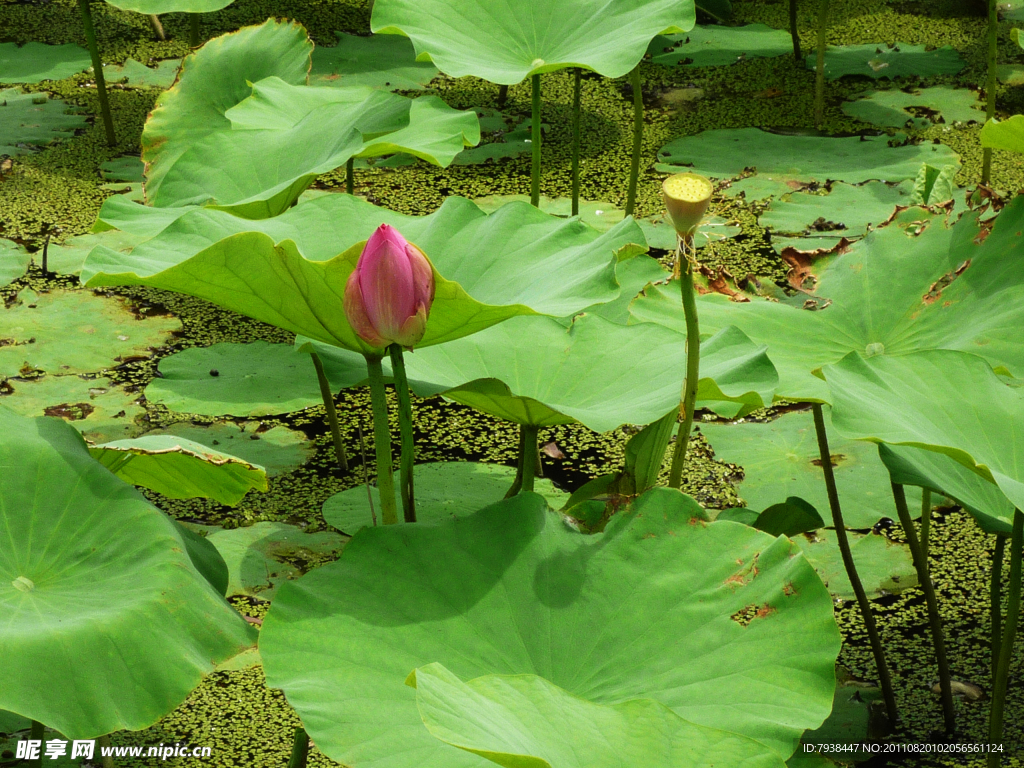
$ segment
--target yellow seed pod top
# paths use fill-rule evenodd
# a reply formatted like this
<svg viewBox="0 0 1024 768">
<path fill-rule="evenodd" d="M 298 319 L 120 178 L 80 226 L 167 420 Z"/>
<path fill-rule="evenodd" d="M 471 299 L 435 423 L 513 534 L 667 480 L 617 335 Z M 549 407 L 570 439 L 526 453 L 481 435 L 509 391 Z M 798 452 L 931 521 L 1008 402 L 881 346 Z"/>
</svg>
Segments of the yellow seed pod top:
<svg viewBox="0 0 1024 768">
<path fill-rule="evenodd" d="M 693 173 L 679 173 L 669 177 L 663 182 L 662 191 L 667 210 L 678 233 L 683 236 L 690 236 L 695 231 L 707 210 L 713 191 L 713 185 L 707 178 Z"/>
</svg>

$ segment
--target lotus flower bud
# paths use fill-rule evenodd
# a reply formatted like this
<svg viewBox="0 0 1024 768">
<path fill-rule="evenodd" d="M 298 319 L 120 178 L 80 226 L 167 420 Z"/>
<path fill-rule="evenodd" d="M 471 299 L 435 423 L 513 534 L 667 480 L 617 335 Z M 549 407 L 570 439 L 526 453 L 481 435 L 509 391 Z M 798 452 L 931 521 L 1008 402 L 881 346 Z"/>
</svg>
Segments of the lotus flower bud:
<svg viewBox="0 0 1024 768">
<path fill-rule="evenodd" d="M 410 243 L 393 227 L 383 223 L 368 240 L 345 287 L 344 310 L 348 321 L 360 338 L 372 347 L 382 349 L 393 343 L 410 348 L 420 341 L 425 333 L 427 321 L 435 290 L 433 272 L 430 262 L 420 249 Z"/>
<path fill-rule="evenodd" d="M 697 228 L 708 208 L 713 190 L 713 184 L 706 178 L 694 173 L 680 173 L 671 176 L 663 182 L 662 188 L 665 204 L 677 232 L 684 237 L 692 235 Z"/>
</svg>

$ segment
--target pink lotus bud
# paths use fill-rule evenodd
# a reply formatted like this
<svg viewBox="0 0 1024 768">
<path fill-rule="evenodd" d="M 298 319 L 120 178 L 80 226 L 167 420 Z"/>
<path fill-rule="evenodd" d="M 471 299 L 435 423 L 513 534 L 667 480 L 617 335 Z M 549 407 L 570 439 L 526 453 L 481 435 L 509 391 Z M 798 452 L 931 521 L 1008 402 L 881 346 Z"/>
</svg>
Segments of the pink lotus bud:
<svg viewBox="0 0 1024 768">
<path fill-rule="evenodd" d="M 345 287 L 344 310 L 348 321 L 360 338 L 372 347 L 383 349 L 394 342 L 411 349 L 424 335 L 435 288 L 431 264 L 421 250 L 411 244 L 393 227 L 383 223 L 368 240 Z"/>
</svg>

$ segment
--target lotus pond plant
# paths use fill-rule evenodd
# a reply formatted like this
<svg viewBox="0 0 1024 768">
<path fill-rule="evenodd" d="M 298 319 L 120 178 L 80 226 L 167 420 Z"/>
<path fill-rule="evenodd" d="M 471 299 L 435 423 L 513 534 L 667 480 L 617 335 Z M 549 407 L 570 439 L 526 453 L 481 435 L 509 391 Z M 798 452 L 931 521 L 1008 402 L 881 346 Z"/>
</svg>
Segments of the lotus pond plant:
<svg viewBox="0 0 1024 768">
<path fill-rule="evenodd" d="M 868 740 L 867 721 L 898 729 L 899 665 L 891 672 L 871 598 L 916 587 L 923 598 L 938 681 L 933 721 L 957 737 L 956 659 L 944 634 L 944 591 L 928 567 L 933 499 L 954 499 L 994 541 L 987 593 L 991 615 L 988 741 L 1007 738 L 1024 574 L 1024 402 L 1023 199 L 958 191 L 956 158 L 945 145 L 721 130 L 675 140 L 659 153 L 664 217 L 636 222 L 645 113 L 640 64 L 654 36 L 694 27 L 691 0 L 524 0 L 511 3 L 378 0 L 370 6 L 373 32 L 401 36 L 425 69 L 412 79 L 375 59 L 362 86 L 318 71 L 312 39 L 300 23 L 272 18 L 199 44 L 199 14 L 227 7 L 228 0 L 117 0 L 111 5 L 147 15 L 189 13 L 193 47 L 142 129 L 142 199 L 114 193 L 103 202 L 79 277 L 93 304 L 115 301 L 103 289 L 127 286 L 184 295 L 220 318 L 253 320 L 257 338 L 175 349 L 139 342 L 130 323 L 116 332 L 136 353 L 88 366 L 49 361 L 48 306 L 18 286 L 0 312 L 20 325 L 3 347 L 0 416 L 0 606 L 9 630 L 0 635 L 0 722 L 82 739 L 147 728 L 176 708 L 208 674 L 256 662 L 297 718 L 288 768 L 305 768 L 314 744 L 325 758 L 353 768 L 582 768 L 824 768 L 807 747 L 840 739 Z M 465 200 L 436 183 L 437 203 L 414 203 L 400 164 L 410 157 L 445 170 L 495 117 L 447 86 L 423 89 L 437 72 L 510 86 L 530 79 L 532 204 Z M 632 86 L 632 153 L 621 222 L 579 217 L 583 69 Z M 791 270 L 785 279 L 734 278 L 705 245 L 716 194 L 776 197 L 750 210 Z M 571 68 L 570 217 L 540 209 L 542 76 Z M 303 460 L 275 462 L 269 434 L 287 431 L 315 474 L 330 450 L 337 463 L 279 507 L 274 522 L 224 510 L 285 486 L 267 483 Z M 99 378 L 126 389 L 123 435 L 85 441 L 102 397 Z M 840 665 L 841 625 L 863 623 L 871 656 L 854 681 Z M 985 149 L 1022 149 L 1020 117 L 988 121 L 980 135 Z M 824 125 L 824 42 L 829 0 L 820 0 L 814 123 Z M 114 138 L 88 1 L 80 0 L 110 143 Z M 734 503 L 706 497 L 712 455 L 737 484 Z M 731 459 L 723 431 L 739 431 L 753 455 L 787 454 L 774 464 Z M 156 505 L 180 500 L 225 525 L 179 523 Z M 445 415 L 449 446 L 415 442 L 436 412 Z M 318 533 L 299 530 L 297 504 L 310 507 Z M 355 183 L 356 161 L 389 158 L 376 169 Z M 372 461 L 368 461 L 361 418 L 372 415 Z M 818 495 L 791 489 L 797 475 L 815 482 Z M 361 56 L 386 50 L 373 36 L 360 42 Z M 903 535 L 884 534 L 883 514 L 897 519 Z M 37 408 L 47 390 L 77 393 Z M 703 2 L 713 16 L 728 16 L 728 3 Z M 789 29 L 800 62 L 795 2 Z M 778 449 L 793 432 L 807 445 Z"/>
</svg>

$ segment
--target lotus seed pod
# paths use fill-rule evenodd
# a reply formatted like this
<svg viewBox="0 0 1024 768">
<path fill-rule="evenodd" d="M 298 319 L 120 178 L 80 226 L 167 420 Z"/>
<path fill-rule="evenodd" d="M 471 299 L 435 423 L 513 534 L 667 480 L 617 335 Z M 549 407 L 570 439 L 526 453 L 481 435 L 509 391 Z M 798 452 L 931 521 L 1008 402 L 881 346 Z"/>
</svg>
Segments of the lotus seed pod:
<svg viewBox="0 0 1024 768">
<path fill-rule="evenodd" d="M 382 349 L 395 342 L 409 349 L 423 337 L 435 290 L 433 270 L 426 256 L 390 225 L 382 224 L 368 240 L 346 285 L 344 300 L 344 311 L 349 322 L 360 338 L 372 347 Z"/>
<path fill-rule="evenodd" d="M 694 233 L 707 211 L 713 191 L 713 185 L 707 178 L 693 173 L 680 173 L 668 177 L 663 183 L 662 188 L 665 204 L 677 232 L 682 236 L 689 236 Z"/>
</svg>

